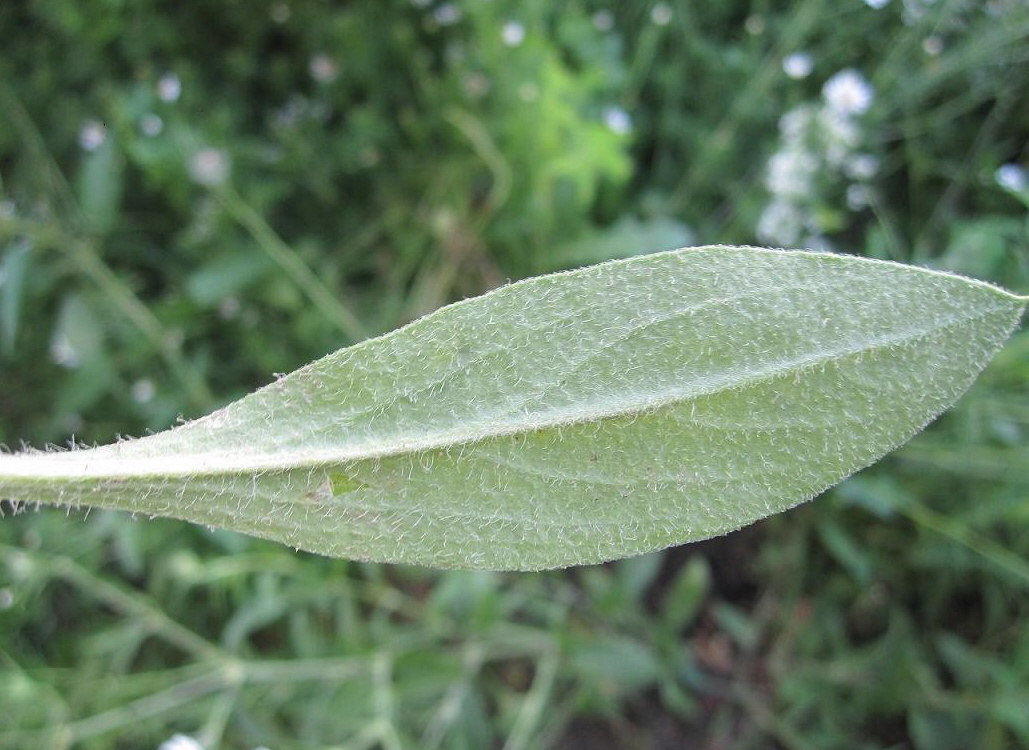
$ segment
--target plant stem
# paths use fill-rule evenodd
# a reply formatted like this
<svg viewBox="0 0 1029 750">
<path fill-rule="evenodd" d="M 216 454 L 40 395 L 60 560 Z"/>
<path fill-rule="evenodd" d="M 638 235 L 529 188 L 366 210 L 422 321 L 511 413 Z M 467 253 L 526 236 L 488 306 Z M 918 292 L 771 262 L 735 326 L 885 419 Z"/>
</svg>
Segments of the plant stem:
<svg viewBox="0 0 1029 750">
<path fill-rule="evenodd" d="M 251 236 L 258 245 L 291 279 L 326 319 L 354 342 L 367 338 L 367 332 L 358 317 L 339 301 L 335 294 L 323 283 L 293 249 L 288 246 L 271 227 L 239 194 L 231 185 L 226 184 L 216 191 L 216 195 L 225 209 Z"/>
</svg>

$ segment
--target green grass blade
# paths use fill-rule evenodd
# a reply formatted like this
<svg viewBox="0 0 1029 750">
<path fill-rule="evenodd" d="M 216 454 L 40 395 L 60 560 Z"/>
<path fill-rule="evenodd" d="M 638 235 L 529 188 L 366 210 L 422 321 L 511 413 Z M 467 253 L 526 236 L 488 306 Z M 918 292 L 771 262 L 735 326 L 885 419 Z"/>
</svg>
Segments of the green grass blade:
<svg viewBox="0 0 1029 750">
<path fill-rule="evenodd" d="M 704 247 L 640 257 L 520 282 L 438 311 L 392 333 L 331 354 L 202 419 L 158 435 L 89 450 L 0 456 L 0 497 L 22 502 L 99 506 L 172 517 L 242 531 L 327 555 L 448 567 L 536 569 L 610 560 L 720 534 L 801 503 L 909 439 L 964 392 L 1021 319 L 1026 300 L 987 284 L 937 272 L 848 256 L 744 248 Z"/>
</svg>

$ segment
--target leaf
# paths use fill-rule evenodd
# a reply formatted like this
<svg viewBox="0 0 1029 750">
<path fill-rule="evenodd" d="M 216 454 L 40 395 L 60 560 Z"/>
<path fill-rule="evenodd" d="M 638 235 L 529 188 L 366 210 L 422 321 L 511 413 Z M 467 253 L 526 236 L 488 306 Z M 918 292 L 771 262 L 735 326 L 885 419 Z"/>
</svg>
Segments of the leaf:
<svg viewBox="0 0 1029 750">
<path fill-rule="evenodd" d="M 19 315 L 27 273 L 30 263 L 31 243 L 13 243 L 0 257 L 0 354 L 9 355 L 13 352 L 18 329 Z"/>
<path fill-rule="evenodd" d="M 200 305 L 213 306 L 238 293 L 270 270 L 274 266 L 268 255 L 247 251 L 235 251 L 216 256 L 202 266 L 186 280 L 184 288 L 188 296 Z"/>
<path fill-rule="evenodd" d="M 98 235 L 105 235 L 111 231 L 117 221 L 124 188 L 124 159 L 113 139 L 108 137 L 94 150 L 84 154 L 77 181 L 77 194 L 84 223 L 88 230 Z"/>
<path fill-rule="evenodd" d="M 479 298 L 451 305 L 387 335 L 333 353 L 204 418 L 157 435 L 88 450 L 0 456 L 0 496 L 17 501 L 119 508 L 237 530 L 327 555 L 445 567 L 535 569 L 599 562 L 722 534 L 805 501 L 910 438 L 963 393 L 1017 324 L 1027 300 L 984 283 L 933 271 L 841 255 L 705 246 L 624 260 L 511 284 Z"/>
<path fill-rule="evenodd" d="M 616 258 L 625 258 L 652 252 L 657 249 L 674 249 L 690 243 L 695 233 L 686 225 L 664 216 L 641 220 L 631 216 L 624 216 L 606 230 L 593 232 L 587 236 L 556 248 L 547 259 L 547 268 L 555 270 L 604 261 Z"/>
</svg>

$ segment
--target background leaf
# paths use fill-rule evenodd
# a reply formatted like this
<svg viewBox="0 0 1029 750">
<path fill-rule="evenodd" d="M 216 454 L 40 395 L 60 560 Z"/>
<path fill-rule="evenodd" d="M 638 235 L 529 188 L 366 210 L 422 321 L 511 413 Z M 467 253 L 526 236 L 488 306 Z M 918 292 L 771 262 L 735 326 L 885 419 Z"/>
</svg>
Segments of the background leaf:
<svg viewBox="0 0 1029 750">
<path fill-rule="evenodd" d="M 18 328 L 21 300 L 27 270 L 30 264 L 31 246 L 25 243 L 19 243 L 8 247 L 0 257 L 0 355 L 10 355 L 13 350 Z"/>
</svg>

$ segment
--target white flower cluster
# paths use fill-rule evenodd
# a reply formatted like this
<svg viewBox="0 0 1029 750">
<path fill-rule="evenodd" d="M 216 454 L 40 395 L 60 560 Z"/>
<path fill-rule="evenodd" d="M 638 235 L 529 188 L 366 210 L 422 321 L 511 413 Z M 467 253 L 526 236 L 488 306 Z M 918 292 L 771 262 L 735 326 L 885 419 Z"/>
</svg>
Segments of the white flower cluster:
<svg viewBox="0 0 1029 750">
<path fill-rule="evenodd" d="M 784 246 L 806 245 L 816 247 L 828 247 L 824 235 L 833 223 L 828 217 L 833 213 L 823 210 L 825 189 L 847 180 L 847 206 L 854 211 L 867 207 L 869 196 L 868 182 L 879 170 L 878 160 L 872 155 L 860 152 L 862 134 L 859 119 L 870 107 L 874 99 L 874 89 L 858 71 L 847 69 L 831 77 L 823 86 L 821 102 L 804 104 L 789 111 L 781 119 L 779 125 L 781 145 L 768 161 L 765 178 L 765 186 L 771 197 L 758 222 L 755 233 L 762 243 Z"/>
</svg>

